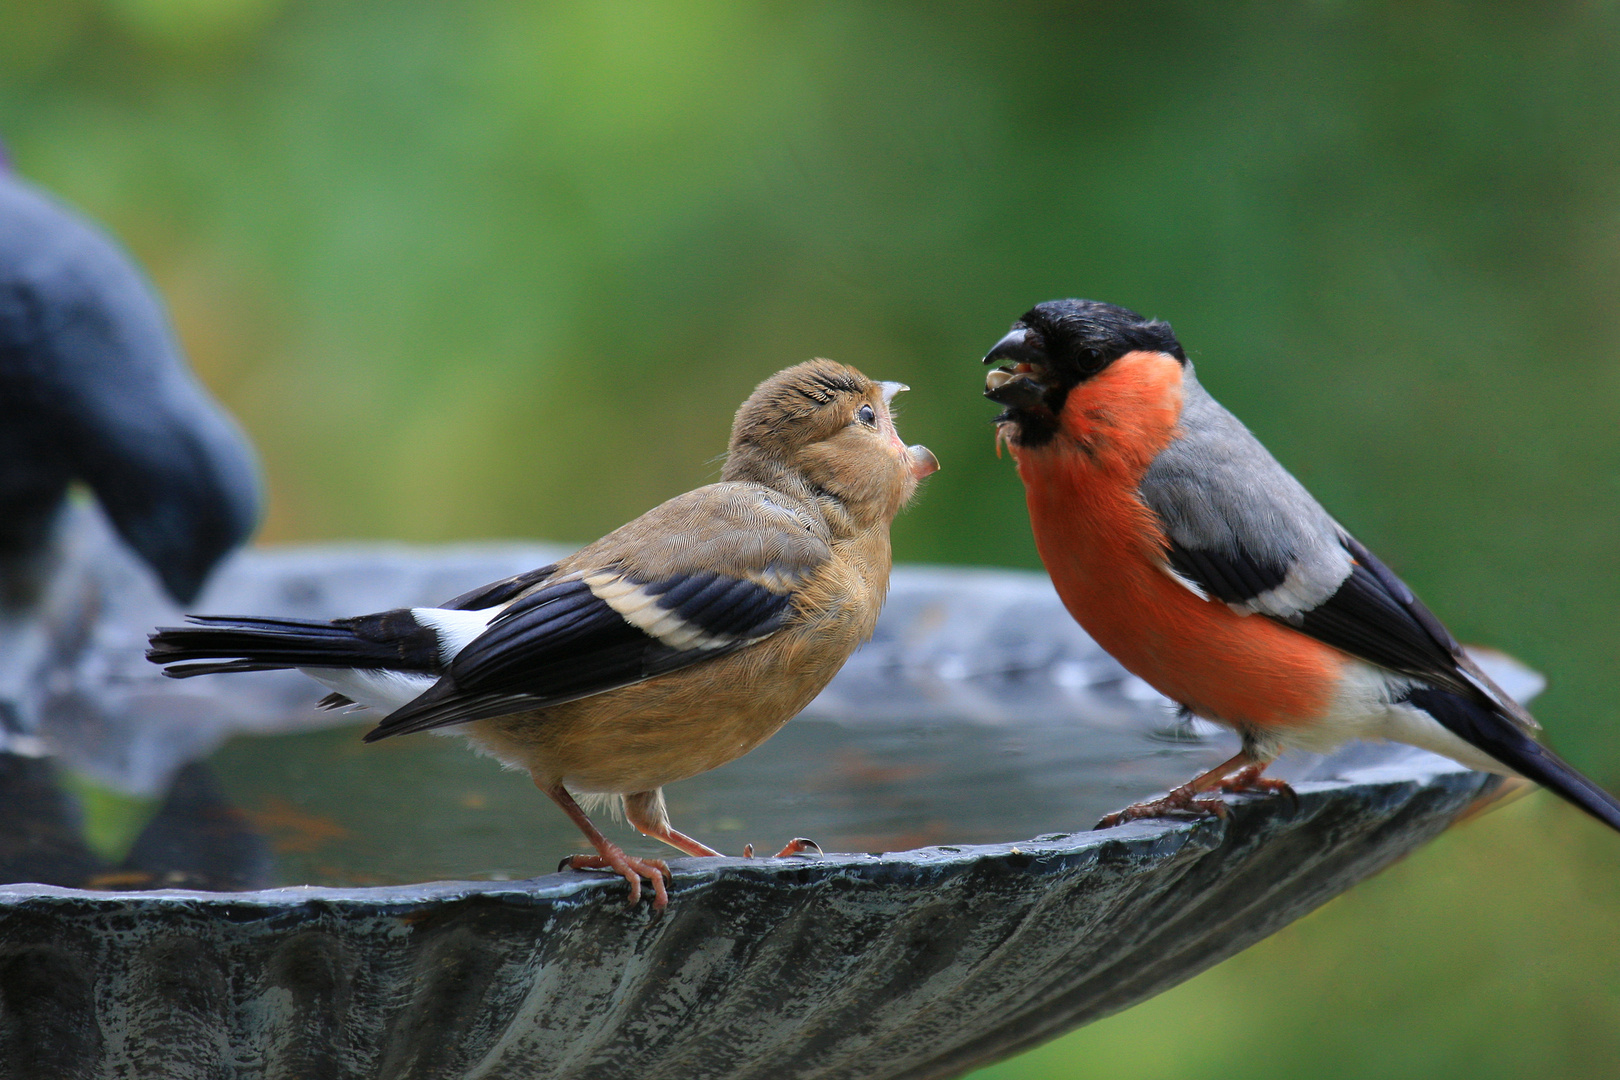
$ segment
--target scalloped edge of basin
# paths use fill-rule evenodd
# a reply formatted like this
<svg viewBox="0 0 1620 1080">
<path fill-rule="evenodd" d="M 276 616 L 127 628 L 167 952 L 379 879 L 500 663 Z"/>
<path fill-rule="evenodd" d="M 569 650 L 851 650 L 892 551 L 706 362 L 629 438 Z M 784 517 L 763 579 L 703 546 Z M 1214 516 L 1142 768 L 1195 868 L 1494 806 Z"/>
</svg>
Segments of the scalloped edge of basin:
<svg viewBox="0 0 1620 1080">
<path fill-rule="evenodd" d="M 1500 778 L 1469 772 L 1440 758 L 1391 749 L 1387 759 L 1344 770 L 1340 779 L 1296 784 L 1299 800 L 1236 798 L 1225 821 L 1150 822 L 1016 842 L 818 859 L 675 859 L 669 910 L 627 909 L 621 879 L 572 871 L 515 883 L 449 882 L 374 888 L 293 887 L 243 893 L 99 892 L 30 885 L 0 885 L 0 1077 L 214 1076 L 576 1078 L 913 1078 L 954 1076 L 1010 1055 L 1161 992 L 1273 932 L 1414 849 L 1504 790 Z"/>
</svg>

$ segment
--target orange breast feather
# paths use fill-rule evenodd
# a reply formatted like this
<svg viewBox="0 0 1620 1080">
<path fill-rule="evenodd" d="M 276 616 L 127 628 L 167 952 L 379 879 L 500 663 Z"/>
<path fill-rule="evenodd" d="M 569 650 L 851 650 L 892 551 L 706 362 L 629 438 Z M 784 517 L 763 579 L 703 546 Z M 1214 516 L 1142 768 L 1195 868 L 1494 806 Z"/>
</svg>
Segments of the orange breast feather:
<svg viewBox="0 0 1620 1080">
<path fill-rule="evenodd" d="M 1173 438 L 1181 407 L 1181 367 L 1172 357 L 1136 351 L 1070 392 L 1063 411 L 1063 433 L 1039 448 L 1014 448 L 1040 554 L 1067 609 L 1095 640 L 1126 667 L 1172 699 L 1209 718 L 1265 729 L 1311 723 L 1328 708 L 1345 658 L 1338 651 L 1261 615 L 1240 616 L 1219 600 L 1202 599 L 1160 569 L 1167 543 L 1156 519 L 1137 494 L 1141 478 L 1151 461 Z"/>
</svg>

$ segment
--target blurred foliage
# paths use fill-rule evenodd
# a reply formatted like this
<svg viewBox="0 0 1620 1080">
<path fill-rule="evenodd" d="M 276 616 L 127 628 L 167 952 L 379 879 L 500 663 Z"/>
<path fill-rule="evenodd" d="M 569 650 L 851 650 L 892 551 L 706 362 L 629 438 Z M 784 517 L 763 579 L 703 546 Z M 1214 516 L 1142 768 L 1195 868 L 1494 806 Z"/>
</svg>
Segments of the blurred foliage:
<svg viewBox="0 0 1620 1080">
<path fill-rule="evenodd" d="M 261 447 L 273 499 L 264 539 L 537 537 L 583 541 L 715 473 L 732 409 L 772 369 L 824 354 L 912 384 L 902 430 L 933 448 L 945 466 L 895 532 L 902 560 L 1036 565 L 1016 479 L 993 455 L 977 357 L 1033 301 L 1070 294 L 1108 299 L 1174 322 L 1205 380 L 1351 528 L 1407 577 L 1462 637 L 1515 652 L 1552 678 L 1538 711 L 1572 760 L 1620 785 L 1615 679 L 1620 593 L 1620 8 L 1611 2 L 803 4 L 361 0 L 60 0 L 0 6 L 0 128 L 17 169 L 106 222 L 149 268 L 168 299 L 194 364 Z M 1164 998 L 994 1072 L 999 1076 L 1381 1075 L 1386 1073 L 1608 1076 L 1616 1065 L 1616 846 L 1562 806 L 1540 799 L 1466 830 L 1282 935 Z"/>
</svg>

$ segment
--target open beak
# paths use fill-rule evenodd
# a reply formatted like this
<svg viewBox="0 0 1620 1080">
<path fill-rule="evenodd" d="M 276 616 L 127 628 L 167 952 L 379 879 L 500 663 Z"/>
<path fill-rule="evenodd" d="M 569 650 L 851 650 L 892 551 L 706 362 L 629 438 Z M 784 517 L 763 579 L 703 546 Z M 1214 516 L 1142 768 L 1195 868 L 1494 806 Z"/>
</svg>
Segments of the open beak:
<svg viewBox="0 0 1620 1080">
<path fill-rule="evenodd" d="M 917 444 L 907 448 L 907 455 L 909 459 L 911 475 L 919 480 L 939 470 L 939 464 L 934 454 L 924 446 Z"/>
<path fill-rule="evenodd" d="M 1044 372 L 1040 350 L 1028 340 L 1028 329 L 1020 327 L 1013 330 L 999 340 L 984 358 L 984 363 L 1001 365 L 987 373 L 985 397 L 1011 407 L 1031 409 L 1043 406 L 1047 387 L 1041 379 Z"/>
</svg>

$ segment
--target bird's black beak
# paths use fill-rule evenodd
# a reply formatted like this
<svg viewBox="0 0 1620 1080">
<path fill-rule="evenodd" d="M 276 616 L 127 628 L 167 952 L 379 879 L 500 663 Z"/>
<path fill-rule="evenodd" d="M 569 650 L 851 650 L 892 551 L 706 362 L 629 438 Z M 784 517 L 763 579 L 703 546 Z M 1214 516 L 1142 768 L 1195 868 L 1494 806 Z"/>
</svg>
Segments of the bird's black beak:
<svg viewBox="0 0 1620 1080">
<path fill-rule="evenodd" d="M 1035 408 L 1043 405 L 1047 388 L 1041 380 L 1044 370 L 1044 357 L 1038 339 L 1032 340 L 1028 328 L 1019 327 L 1006 334 L 984 357 L 984 363 L 1002 365 L 987 373 L 985 396 L 993 401 L 1016 408 Z"/>
<path fill-rule="evenodd" d="M 1000 339 L 984 358 L 983 364 L 1013 364 L 1030 361 L 1031 346 L 1028 340 L 1028 328 L 1018 327 Z"/>
</svg>

